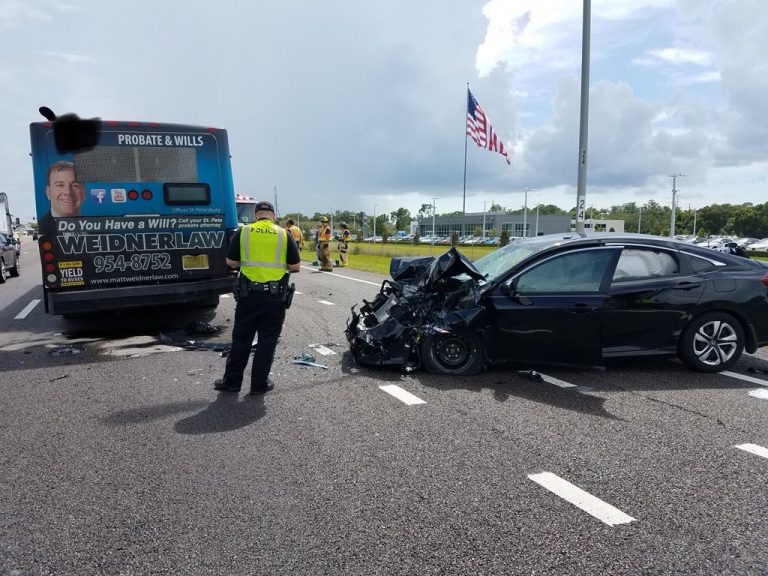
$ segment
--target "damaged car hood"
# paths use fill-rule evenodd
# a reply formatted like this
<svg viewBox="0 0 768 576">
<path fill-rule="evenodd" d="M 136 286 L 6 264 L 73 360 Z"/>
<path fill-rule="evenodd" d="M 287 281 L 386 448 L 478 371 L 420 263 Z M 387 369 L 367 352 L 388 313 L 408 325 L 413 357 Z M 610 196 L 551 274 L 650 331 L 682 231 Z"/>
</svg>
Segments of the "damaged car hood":
<svg viewBox="0 0 768 576">
<path fill-rule="evenodd" d="M 480 301 L 482 295 L 490 284 L 471 262 L 454 247 L 440 257 L 404 257 L 392 259 L 390 266 L 391 280 L 384 281 L 380 290 L 372 302 L 365 300 L 359 311 L 353 306 L 346 333 L 353 355 L 361 364 L 419 366 L 419 344 L 428 336 L 434 334 L 449 334 L 456 331 L 471 330 L 482 323 L 485 317 L 485 308 Z"/>
</svg>

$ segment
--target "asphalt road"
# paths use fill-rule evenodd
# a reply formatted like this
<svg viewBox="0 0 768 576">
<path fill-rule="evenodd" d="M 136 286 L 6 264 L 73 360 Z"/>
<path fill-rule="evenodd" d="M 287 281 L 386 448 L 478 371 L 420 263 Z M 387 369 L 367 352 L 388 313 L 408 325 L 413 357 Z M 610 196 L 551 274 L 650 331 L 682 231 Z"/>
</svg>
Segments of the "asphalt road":
<svg viewBox="0 0 768 576">
<path fill-rule="evenodd" d="M 217 310 L 170 310 L 71 321 L 46 315 L 41 304 L 28 308 L 42 294 L 35 244 L 25 238 L 22 275 L 0 287 L 0 575 L 254 574 L 413 575 L 768 574 L 768 376 L 749 369 L 768 370 L 767 355 L 745 356 L 733 372 L 756 381 L 721 374 L 699 375 L 672 361 L 629 362 L 598 369 L 542 369 L 547 381 L 531 381 L 512 368 L 492 370 L 473 378 L 449 378 L 356 368 L 342 336 L 351 305 L 373 297 L 382 278 L 349 270 L 323 274 L 307 268 L 293 278 L 299 291 L 288 314 L 273 370 L 276 389 L 261 398 L 214 393 L 210 384 L 222 373 L 225 359 L 212 349 L 187 350 L 167 344 L 181 341 L 228 342 L 235 302 L 224 297 Z M 199 319 L 225 328 L 216 336 L 187 335 L 185 325 Z M 311 353 L 328 369 L 293 365 L 293 357 Z"/>
</svg>

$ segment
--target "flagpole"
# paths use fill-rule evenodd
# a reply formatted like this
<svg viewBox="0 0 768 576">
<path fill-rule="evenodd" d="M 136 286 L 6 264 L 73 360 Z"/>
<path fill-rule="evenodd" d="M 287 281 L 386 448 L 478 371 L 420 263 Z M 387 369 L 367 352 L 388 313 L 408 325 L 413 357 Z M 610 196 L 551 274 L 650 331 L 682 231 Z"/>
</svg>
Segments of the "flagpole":
<svg viewBox="0 0 768 576">
<path fill-rule="evenodd" d="M 466 211 L 465 207 L 466 203 L 466 183 L 467 161 L 467 117 L 469 98 L 469 84 L 467 81 L 467 103 L 465 111 L 465 139 L 464 162 L 463 194 L 462 217 L 462 236 L 465 236 L 465 229 Z"/>
</svg>

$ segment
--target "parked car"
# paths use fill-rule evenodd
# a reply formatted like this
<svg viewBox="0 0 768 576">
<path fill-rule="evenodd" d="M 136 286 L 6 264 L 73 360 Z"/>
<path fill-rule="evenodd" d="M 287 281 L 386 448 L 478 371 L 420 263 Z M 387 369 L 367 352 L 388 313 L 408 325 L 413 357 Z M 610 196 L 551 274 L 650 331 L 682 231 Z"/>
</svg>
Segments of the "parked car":
<svg viewBox="0 0 768 576">
<path fill-rule="evenodd" d="M 352 353 L 362 365 L 421 367 L 433 373 L 467 375 L 477 373 L 487 366 L 505 362 L 528 363 L 601 364 L 612 358 L 642 356 L 678 357 L 693 370 L 712 372 L 728 369 L 737 362 L 743 350 L 751 352 L 768 343 L 768 264 L 665 238 L 633 234 L 558 234 L 521 239 L 472 263 L 454 248 L 439 257 L 394 258 L 390 268 L 392 279 L 385 281 L 375 299 L 352 311 L 346 333 Z"/>
<path fill-rule="evenodd" d="M 20 257 L 17 251 L 17 244 L 14 238 L 11 234 L 0 233 L 0 283 L 5 283 L 7 274 L 14 278 L 20 276 Z"/>
</svg>

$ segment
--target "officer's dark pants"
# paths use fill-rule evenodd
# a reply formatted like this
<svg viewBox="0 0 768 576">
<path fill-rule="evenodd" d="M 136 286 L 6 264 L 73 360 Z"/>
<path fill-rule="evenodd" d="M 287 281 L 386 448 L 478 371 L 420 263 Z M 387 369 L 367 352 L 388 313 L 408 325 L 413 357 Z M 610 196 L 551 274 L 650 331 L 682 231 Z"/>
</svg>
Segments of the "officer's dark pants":
<svg viewBox="0 0 768 576">
<path fill-rule="evenodd" d="M 253 293 L 236 303 L 235 322 L 232 335 L 232 346 L 226 365 L 223 384 L 230 387 L 240 387 L 251 350 L 254 337 L 258 332 L 258 340 L 253 356 L 251 375 L 251 390 L 257 390 L 266 387 L 276 347 L 286 313 L 282 295 L 272 295 L 268 293 Z"/>
</svg>

